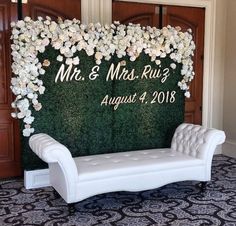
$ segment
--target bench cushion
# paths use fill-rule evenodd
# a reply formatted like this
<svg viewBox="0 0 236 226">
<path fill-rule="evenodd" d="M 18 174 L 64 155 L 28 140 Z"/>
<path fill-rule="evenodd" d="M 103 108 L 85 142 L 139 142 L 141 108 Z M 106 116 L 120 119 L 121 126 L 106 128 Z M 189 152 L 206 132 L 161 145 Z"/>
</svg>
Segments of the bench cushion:
<svg viewBox="0 0 236 226">
<path fill-rule="evenodd" d="M 104 154 L 74 158 L 78 171 L 79 177 L 79 181 L 85 181 L 105 179 L 124 176 L 132 175 L 154 171 L 169 170 L 177 168 L 185 168 L 204 164 L 203 160 L 196 158 L 190 156 L 179 152 L 174 151 L 170 149 L 151 149 L 153 150 L 148 150 L 125 152 L 116 153 L 108 154 Z"/>
</svg>

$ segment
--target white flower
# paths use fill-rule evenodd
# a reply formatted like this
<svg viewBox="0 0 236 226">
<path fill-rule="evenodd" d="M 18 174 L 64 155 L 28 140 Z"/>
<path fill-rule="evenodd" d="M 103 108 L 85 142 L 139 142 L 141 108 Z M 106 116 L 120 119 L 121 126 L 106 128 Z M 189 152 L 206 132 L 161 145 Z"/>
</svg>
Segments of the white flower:
<svg viewBox="0 0 236 226">
<path fill-rule="evenodd" d="M 56 59 L 58 60 L 56 61 L 62 62 L 63 61 L 63 57 L 60 55 L 58 55 Z"/>
<path fill-rule="evenodd" d="M 96 60 L 100 60 L 104 57 L 103 56 L 101 52 L 96 52 L 95 54 L 95 58 Z"/>
<path fill-rule="evenodd" d="M 42 67 L 39 71 L 39 72 L 41 75 L 45 74 L 45 71 Z"/>
<path fill-rule="evenodd" d="M 34 128 L 27 128 L 23 129 L 23 136 L 28 137 L 29 137 L 31 133 L 34 133 Z"/>
<path fill-rule="evenodd" d="M 16 102 L 15 101 L 11 103 L 11 107 L 14 108 L 18 107 L 16 106 Z"/>
<path fill-rule="evenodd" d="M 21 28 L 23 28 L 25 26 L 25 22 L 22 20 L 16 22 L 16 27 Z"/>
<path fill-rule="evenodd" d="M 184 93 L 185 97 L 190 98 L 190 93 L 191 92 L 187 91 Z"/>
<path fill-rule="evenodd" d="M 11 117 L 16 118 L 17 118 L 17 113 L 13 112 L 12 114 L 11 112 Z"/>
<path fill-rule="evenodd" d="M 80 61 L 80 60 L 78 56 L 74 58 L 73 59 L 73 63 L 74 65 L 78 65 Z"/>
<path fill-rule="evenodd" d="M 44 86 L 41 86 L 38 88 L 39 94 L 44 94 L 45 88 Z"/>
<path fill-rule="evenodd" d="M 74 53 L 78 50 L 77 49 L 76 46 L 72 46 L 71 48 L 71 52 Z"/>
<path fill-rule="evenodd" d="M 15 27 L 16 25 L 16 23 L 14 22 L 12 22 L 10 23 L 11 27 Z"/>
<path fill-rule="evenodd" d="M 73 59 L 71 58 L 67 58 L 65 62 L 68 66 L 69 65 L 73 64 Z"/>
<path fill-rule="evenodd" d="M 89 40 L 90 36 L 89 34 L 85 34 L 84 37 L 85 40 Z"/>
<path fill-rule="evenodd" d="M 34 117 L 30 116 L 26 117 L 25 117 L 23 121 L 27 124 L 32 124 L 33 120 L 34 122 Z"/>
<path fill-rule="evenodd" d="M 135 61 L 136 59 L 136 57 L 132 56 L 131 58 L 130 56 L 130 61 Z"/>
<path fill-rule="evenodd" d="M 160 65 L 161 63 L 161 61 L 159 60 L 155 60 L 156 65 Z"/>
<path fill-rule="evenodd" d="M 20 119 L 24 118 L 25 116 L 24 112 L 20 112 L 18 113 L 17 114 L 17 118 Z"/>
<path fill-rule="evenodd" d="M 33 105 L 34 109 L 37 111 L 38 111 L 42 108 L 42 104 L 40 103 L 35 104 L 37 105 Z"/>
<path fill-rule="evenodd" d="M 53 41 L 52 45 L 54 48 L 58 50 L 59 49 L 62 47 L 63 43 L 61 40 L 58 40 L 54 42 Z"/>
<path fill-rule="evenodd" d="M 27 98 L 32 99 L 33 99 L 34 95 L 33 93 L 29 93 L 27 96 Z"/>
<path fill-rule="evenodd" d="M 94 54 L 94 50 L 92 48 L 88 48 L 87 47 L 86 52 L 88 56 L 92 56 Z"/>
<path fill-rule="evenodd" d="M 34 97 L 32 101 L 33 105 L 37 105 L 38 104 L 38 100 L 35 98 Z"/>
<path fill-rule="evenodd" d="M 177 67 L 175 63 L 171 63 L 170 66 L 172 69 L 176 69 L 176 67 Z"/>
<path fill-rule="evenodd" d="M 101 60 L 96 60 L 96 64 L 99 65 L 101 64 Z"/>
</svg>

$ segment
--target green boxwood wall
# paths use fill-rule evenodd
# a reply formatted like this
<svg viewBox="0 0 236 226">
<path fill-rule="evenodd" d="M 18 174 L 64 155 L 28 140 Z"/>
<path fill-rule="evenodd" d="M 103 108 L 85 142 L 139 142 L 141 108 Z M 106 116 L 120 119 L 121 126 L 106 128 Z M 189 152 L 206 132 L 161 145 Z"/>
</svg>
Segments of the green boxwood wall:
<svg viewBox="0 0 236 226">
<path fill-rule="evenodd" d="M 43 54 L 39 56 L 40 60 L 49 59 L 51 63 L 43 76 L 43 80 L 46 88 L 45 94 L 40 96 L 39 100 L 44 107 L 38 112 L 32 110 L 35 117 L 33 125 L 35 129 L 35 133 L 46 133 L 54 138 L 68 147 L 74 157 L 79 156 L 125 151 L 145 149 L 169 147 L 174 131 L 179 124 L 183 122 L 184 114 L 184 96 L 182 91 L 177 86 L 177 82 L 181 80 L 180 70 L 182 69 L 180 63 L 175 70 L 170 69 L 171 75 L 163 85 L 159 79 L 125 81 L 119 80 L 106 82 L 105 78 L 112 62 L 116 64 L 122 60 L 126 60 L 126 68 L 131 69 L 135 68 L 135 74 L 140 75 L 145 65 L 149 64 L 154 68 L 158 68 L 155 62 L 151 62 L 149 57 L 143 54 L 134 62 L 129 61 L 127 57 L 119 59 L 115 56 L 109 61 L 102 61 L 99 72 L 99 76 L 95 81 L 86 80 L 83 82 L 72 81 L 55 83 L 54 80 L 61 63 L 55 60 L 58 52 L 49 47 Z M 133 104 L 128 104 L 120 105 L 116 111 L 112 106 L 101 106 L 100 104 L 105 95 L 114 96 L 130 95 L 136 93 L 139 98 L 143 92 L 147 92 L 145 103 L 138 101 Z M 23 158 L 23 162 L 25 170 L 39 169 L 47 166 L 30 150 L 28 144 L 28 138 L 22 136 Z M 152 94 L 156 91 L 176 91 L 175 103 L 151 104 L 153 98 Z M 78 66 L 81 70 L 83 75 L 87 78 L 91 71 L 92 67 L 96 65 L 94 61 L 94 57 L 89 57 L 83 52 L 77 52 L 80 59 L 80 65 Z M 172 61 L 168 57 L 160 60 L 163 68 L 168 67 Z"/>
</svg>

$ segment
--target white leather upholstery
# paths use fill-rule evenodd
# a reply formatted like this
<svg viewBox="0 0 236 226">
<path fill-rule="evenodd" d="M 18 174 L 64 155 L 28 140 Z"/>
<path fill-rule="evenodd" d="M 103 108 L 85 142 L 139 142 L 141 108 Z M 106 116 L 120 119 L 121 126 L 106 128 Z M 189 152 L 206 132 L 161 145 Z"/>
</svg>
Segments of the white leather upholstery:
<svg viewBox="0 0 236 226">
<path fill-rule="evenodd" d="M 135 151 L 126 152 L 107 154 L 96 155 L 85 157 L 80 157 L 74 158 L 79 174 L 79 181 L 85 181 L 101 179 L 112 178 L 119 176 L 125 176 L 134 175 L 142 173 L 147 173 L 153 171 L 160 170 L 175 169 L 181 167 L 188 167 L 194 165 L 203 165 L 203 161 L 199 159 L 173 151 L 170 149 L 151 149 L 153 150 Z"/>
<path fill-rule="evenodd" d="M 210 180 L 212 158 L 216 145 L 223 143 L 225 139 L 225 132 L 214 129 L 209 129 L 199 126 L 185 123 L 180 125 L 176 130 L 171 143 L 171 148 L 114 153 L 72 158 L 68 149 L 64 146 L 46 134 L 38 134 L 31 137 L 29 142 L 32 149 L 38 156 L 49 164 L 51 184 L 65 200 L 68 203 L 80 201 L 88 197 L 101 193 L 124 190 L 129 191 L 137 191 L 150 189 L 159 187 L 168 183 L 186 180 L 194 180 L 205 181 Z"/>
<path fill-rule="evenodd" d="M 210 154 L 215 151 L 216 144 L 217 145 L 222 144 L 225 140 L 225 133 L 222 131 L 214 129 L 208 129 L 202 126 L 184 123 L 183 122 L 176 130 L 172 140 L 171 147 L 174 150 L 197 158 L 206 159 L 210 150 Z"/>
<path fill-rule="evenodd" d="M 41 159 L 49 164 L 50 177 L 50 181 L 52 185 L 65 200 L 73 200 L 76 196 L 77 193 L 76 184 L 78 181 L 78 174 L 76 165 L 73 159 L 69 150 L 63 145 L 48 135 L 40 133 L 42 134 L 36 134 L 30 137 L 29 144 L 31 148 Z"/>
</svg>

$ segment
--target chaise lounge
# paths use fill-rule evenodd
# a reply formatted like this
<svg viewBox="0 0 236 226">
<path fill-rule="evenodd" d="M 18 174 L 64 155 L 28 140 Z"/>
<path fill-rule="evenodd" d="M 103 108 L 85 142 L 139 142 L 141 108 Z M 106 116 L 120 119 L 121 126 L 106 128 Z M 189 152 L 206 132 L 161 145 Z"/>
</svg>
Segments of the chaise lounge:
<svg viewBox="0 0 236 226">
<path fill-rule="evenodd" d="M 46 134 L 36 134 L 30 137 L 29 144 L 31 148 L 41 159 L 49 164 L 50 182 L 54 188 L 67 203 L 74 203 L 98 194 L 117 191 L 139 191 L 157 188 L 169 183 L 187 180 L 194 180 L 204 182 L 211 180 L 211 169 L 212 159 L 216 146 L 225 142 L 225 133 L 219 130 L 206 128 L 202 126 L 183 123 L 175 131 L 170 148 L 134 151 L 79 157 L 72 158 L 70 151 L 65 146 Z"/>
</svg>

